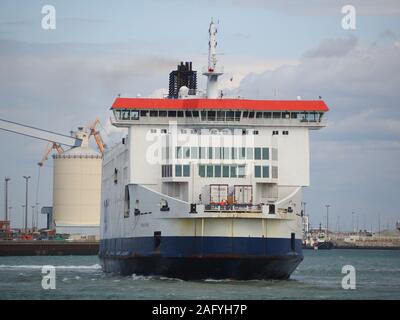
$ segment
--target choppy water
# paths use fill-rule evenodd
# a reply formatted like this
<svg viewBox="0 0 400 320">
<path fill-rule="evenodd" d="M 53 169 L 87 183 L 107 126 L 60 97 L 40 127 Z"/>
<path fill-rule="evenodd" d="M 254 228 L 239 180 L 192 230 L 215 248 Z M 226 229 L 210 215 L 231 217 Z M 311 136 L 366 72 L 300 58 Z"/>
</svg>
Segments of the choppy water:
<svg viewBox="0 0 400 320">
<path fill-rule="evenodd" d="M 184 281 L 159 277 L 151 277 L 135 276 L 125 277 L 105 275 L 102 271 L 97 256 L 18 257 L 0 257 L 0 299 L 163 299 L 309 299 L 400 299 L 400 251 L 358 250 L 340 250 L 320 251 L 304 250 L 305 259 L 293 274 L 290 280 L 284 281 L 236 281 L 226 280 Z M 42 279 L 41 269 L 43 265 L 56 265 L 56 290 L 44 290 L 41 285 Z M 341 270 L 344 265 L 353 265 L 356 270 L 356 290 L 344 290 L 341 286 L 342 277 Z"/>
</svg>

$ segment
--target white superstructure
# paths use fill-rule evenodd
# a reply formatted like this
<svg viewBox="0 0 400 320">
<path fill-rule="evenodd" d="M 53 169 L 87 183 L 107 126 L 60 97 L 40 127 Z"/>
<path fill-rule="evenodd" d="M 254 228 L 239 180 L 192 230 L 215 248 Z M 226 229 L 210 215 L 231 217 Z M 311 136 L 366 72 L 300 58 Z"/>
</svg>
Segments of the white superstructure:
<svg viewBox="0 0 400 320">
<path fill-rule="evenodd" d="M 135 98 L 117 98 L 112 106 L 114 126 L 128 128 L 128 137 L 104 155 L 102 189 L 101 245 L 100 254 L 105 270 L 123 273 L 154 273 L 185 278 L 218 277 L 253 278 L 287 278 L 302 259 L 302 188 L 309 186 L 309 130 L 323 128 L 323 115 L 328 109 L 324 102 L 300 100 L 288 101 L 222 99 L 218 93 L 217 79 L 223 72 L 218 72 L 215 55 L 215 25 L 210 24 L 209 60 L 208 70 L 203 73 L 208 77 L 206 98 L 157 99 Z"/>
</svg>

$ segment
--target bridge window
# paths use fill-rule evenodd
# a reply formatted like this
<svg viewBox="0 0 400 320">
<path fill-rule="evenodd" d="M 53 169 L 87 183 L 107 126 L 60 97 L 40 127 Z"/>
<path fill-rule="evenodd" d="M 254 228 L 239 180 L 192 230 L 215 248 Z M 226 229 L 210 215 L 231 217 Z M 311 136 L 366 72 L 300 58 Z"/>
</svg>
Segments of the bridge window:
<svg viewBox="0 0 400 320">
<path fill-rule="evenodd" d="M 175 176 L 177 177 L 181 177 L 182 175 L 182 165 L 175 165 Z"/>
<path fill-rule="evenodd" d="M 269 148 L 262 148 L 262 159 L 264 160 L 268 160 L 269 158 Z"/>
<path fill-rule="evenodd" d="M 190 165 L 183 165 L 183 177 L 189 177 L 190 175 Z"/>
<path fill-rule="evenodd" d="M 263 178 L 269 178 L 269 166 L 262 166 L 262 174 Z"/>
<path fill-rule="evenodd" d="M 159 111 L 159 117 L 166 117 L 167 115 L 167 111 Z"/>
<path fill-rule="evenodd" d="M 254 151 L 254 159 L 257 160 L 261 160 L 261 148 L 255 148 Z"/>
<path fill-rule="evenodd" d="M 223 177 L 229 177 L 229 166 L 225 166 L 224 164 L 223 169 Z"/>
<path fill-rule="evenodd" d="M 213 166 L 211 165 L 207 165 L 207 177 L 213 177 Z"/>
<path fill-rule="evenodd" d="M 254 176 L 257 178 L 261 178 L 261 166 L 257 166 L 253 167 L 255 168 Z"/>
<path fill-rule="evenodd" d="M 177 115 L 176 111 L 168 111 L 168 117 L 176 117 Z"/>
<path fill-rule="evenodd" d="M 221 165 L 216 165 L 214 169 L 215 178 L 216 177 L 221 177 L 221 169 L 222 169 Z"/>
<path fill-rule="evenodd" d="M 158 115 L 158 111 L 154 110 L 151 110 L 150 113 L 150 117 L 157 117 Z"/>
<path fill-rule="evenodd" d="M 205 177 L 205 165 L 199 165 L 199 176 L 201 177 Z"/>
</svg>

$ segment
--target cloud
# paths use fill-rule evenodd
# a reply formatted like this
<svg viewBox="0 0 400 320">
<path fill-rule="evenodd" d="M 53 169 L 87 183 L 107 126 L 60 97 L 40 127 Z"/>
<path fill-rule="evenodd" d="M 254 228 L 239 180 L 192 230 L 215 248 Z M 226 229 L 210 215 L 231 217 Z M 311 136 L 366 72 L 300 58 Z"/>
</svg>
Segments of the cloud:
<svg viewBox="0 0 400 320">
<path fill-rule="evenodd" d="M 357 44 L 357 38 L 353 36 L 344 39 L 343 38 L 329 39 L 324 40 L 315 48 L 306 52 L 303 56 L 304 58 L 327 57 L 339 56 L 343 56 L 349 53 L 353 49 L 354 49 Z"/>
<path fill-rule="evenodd" d="M 374 214 L 385 211 L 385 217 L 391 221 L 399 214 L 390 209 L 396 205 L 400 195 L 400 168 L 397 163 L 400 158 L 400 109 L 397 104 L 400 99 L 398 87 L 400 80 L 400 47 L 396 44 L 400 41 L 393 32 L 390 37 L 383 41 L 369 45 L 360 42 L 355 38 L 327 39 L 305 53 L 296 65 L 286 65 L 257 74 L 252 73 L 244 77 L 238 89 L 247 98 L 294 99 L 299 95 L 306 99 L 316 99 L 320 94 L 331 109 L 327 114 L 328 126 L 319 131 L 311 131 L 311 187 L 304 192 L 307 204 L 314 225 L 323 220 L 323 204 L 330 203 L 337 216 L 341 216 L 343 221 L 348 220 L 348 212 L 353 210 L 372 219 Z"/>
<path fill-rule="evenodd" d="M 313 15 L 334 15 L 341 14 L 341 8 L 346 5 L 351 5 L 355 7 L 358 15 L 363 15 L 378 16 L 382 15 L 389 16 L 395 16 L 400 15 L 400 4 L 398 0 L 383 0 L 379 1 L 373 0 L 352 0 L 350 3 L 346 0 L 326 0 L 322 1 L 318 0 L 310 0 L 306 1 L 288 0 L 275 1 L 271 0 L 226 0 L 227 2 L 246 7 L 253 7 L 255 6 L 262 9 L 294 14 Z"/>
</svg>

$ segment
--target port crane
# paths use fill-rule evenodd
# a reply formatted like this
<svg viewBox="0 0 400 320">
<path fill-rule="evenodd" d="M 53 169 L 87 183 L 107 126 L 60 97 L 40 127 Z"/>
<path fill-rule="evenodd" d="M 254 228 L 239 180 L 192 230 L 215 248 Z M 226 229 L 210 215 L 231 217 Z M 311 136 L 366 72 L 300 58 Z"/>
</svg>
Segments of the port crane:
<svg viewBox="0 0 400 320">
<path fill-rule="evenodd" d="M 43 140 L 60 145 L 65 145 L 71 147 L 79 147 L 82 143 L 82 139 L 53 132 L 47 130 L 41 129 L 26 125 L 3 119 L 0 118 L 0 130 L 3 130 Z"/>
<path fill-rule="evenodd" d="M 88 125 L 89 131 L 90 129 L 89 135 L 89 139 L 92 135 L 94 137 L 99 150 L 103 156 L 106 147 L 100 134 L 99 131 L 96 130 L 96 126 L 101 123 L 100 122 L 99 118 L 96 118 L 94 122 L 93 123 Z"/>
</svg>

